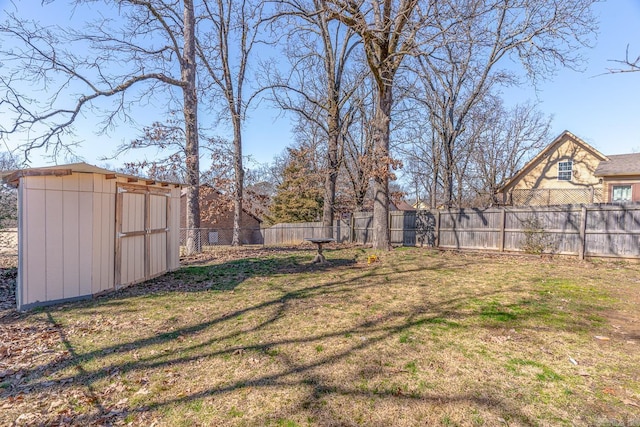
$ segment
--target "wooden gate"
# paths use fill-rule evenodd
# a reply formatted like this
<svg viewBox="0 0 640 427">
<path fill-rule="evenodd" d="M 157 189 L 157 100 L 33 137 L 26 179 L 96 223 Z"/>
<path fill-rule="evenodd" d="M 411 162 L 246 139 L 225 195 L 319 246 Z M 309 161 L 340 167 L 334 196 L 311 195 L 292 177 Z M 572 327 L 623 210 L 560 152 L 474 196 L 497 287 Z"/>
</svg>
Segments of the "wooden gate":
<svg viewBox="0 0 640 427">
<path fill-rule="evenodd" d="M 142 186 L 120 184 L 117 189 L 116 210 L 116 243 L 115 274 L 116 288 L 144 281 L 163 273 L 167 270 L 167 239 L 169 211 L 169 201 L 170 191 L 161 189 Z"/>
</svg>

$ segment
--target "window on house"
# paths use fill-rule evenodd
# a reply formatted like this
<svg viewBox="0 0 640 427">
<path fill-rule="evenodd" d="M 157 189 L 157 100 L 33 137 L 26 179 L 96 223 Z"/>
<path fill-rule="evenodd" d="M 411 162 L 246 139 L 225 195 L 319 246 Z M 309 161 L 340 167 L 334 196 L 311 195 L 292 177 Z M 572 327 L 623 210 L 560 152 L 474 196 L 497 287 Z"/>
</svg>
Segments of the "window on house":
<svg viewBox="0 0 640 427">
<path fill-rule="evenodd" d="M 632 200 L 631 185 L 613 185 L 612 188 L 612 202 L 627 202 Z"/>
<path fill-rule="evenodd" d="M 572 170 L 573 164 L 572 160 L 567 160 L 569 161 L 563 161 L 558 163 L 558 180 L 569 181 L 571 181 L 572 177 Z"/>
</svg>

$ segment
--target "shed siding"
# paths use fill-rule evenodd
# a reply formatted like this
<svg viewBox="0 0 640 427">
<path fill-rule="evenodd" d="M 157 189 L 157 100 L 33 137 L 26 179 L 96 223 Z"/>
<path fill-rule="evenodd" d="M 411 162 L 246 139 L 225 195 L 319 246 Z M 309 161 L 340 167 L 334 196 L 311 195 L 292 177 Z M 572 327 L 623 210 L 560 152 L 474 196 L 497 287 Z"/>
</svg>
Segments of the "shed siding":
<svg viewBox="0 0 640 427">
<path fill-rule="evenodd" d="M 74 172 L 64 176 L 49 176 L 25 175 L 20 177 L 18 192 L 19 196 L 19 264 L 17 296 L 19 309 L 48 302 L 86 297 L 115 288 L 116 198 L 116 183 L 127 183 L 127 178 L 108 179 L 106 174 L 96 173 Z M 179 267 L 178 239 L 179 235 L 179 188 L 171 188 L 171 197 L 168 204 L 166 196 L 152 196 L 150 200 L 153 208 L 148 220 L 152 228 L 161 229 L 163 233 L 135 236 L 123 241 L 123 283 L 133 283 L 145 280 L 145 239 L 150 239 L 149 275 L 156 275 Z M 123 229 L 145 231 L 145 195 L 126 193 L 132 202 L 132 211 L 123 222 Z M 169 228 L 169 233 L 164 233 L 165 228 Z"/>
<path fill-rule="evenodd" d="M 55 300 L 65 298 L 63 269 L 64 265 L 64 255 L 60 244 L 63 238 L 63 206 L 62 191 L 54 190 L 50 188 L 62 189 L 62 179 L 55 177 L 47 177 L 47 185 L 48 189 L 45 194 L 45 228 L 46 232 L 44 240 L 45 246 L 46 280 L 46 296 L 47 300 Z M 53 180 L 48 178 L 57 178 L 59 185 L 50 185 Z"/>
<path fill-rule="evenodd" d="M 80 272 L 81 264 L 79 263 L 80 257 L 80 230 L 78 226 L 79 222 L 79 205 L 80 195 L 78 191 L 77 178 L 75 180 L 75 190 L 62 191 L 63 203 L 62 202 L 63 211 L 63 236 L 62 234 L 63 270 L 64 298 L 69 298 L 82 295 L 80 285 Z M 70 183 L 74 184 L 74 180 L 69 179 Z M 62 188 L 70 188 L 66 186 Z"/>
<path fill-rule="evenodd" d="M 79 270 L 79 277 L 80 283 L 79 296 L 92 294 L 92 267 L 93 257 L 92 253 L 93 249 L 93 227 L 92 229 L 93 217 L 88 213 L 92 212 L 93 204 L 93 194 L 83 186 L 83 182 L 86 184 L 89 180 L 83 175 L 80 176 L 80 189 L 78 201 L 79 258 L 78 256 Z"/>
<path fill-rule="evenodd" d="M 45 301 L 47 298 L 46 275 L 46 248 L 44 242 L 44 238 L 46 229 L 45 218 L 45 191 L 38 189 L 26 190 L 23 206 L 24 207 L 25 223 L 30 224 L 25 230 L 24 248 L 22 250 L 24 255 L 23 280 L 30 285 L 24 288 L 23 303 L 29 303 L 39 301 Z M 44 179 L 42 179 L 42 187 L 44 187 Z"/>
<path fill-rule="evenodd" d="M 168 270 L 176 270 L 179 266 L 179 250 L 180 216 L 180 194 L 181 192 L 179 188 L 173 188 L 171 191 L 171 198 L 169 208 L 169 225 L 170 229 L 167 237 L 168 239 L 167 255 L 168 261 Z"/>
</svg>

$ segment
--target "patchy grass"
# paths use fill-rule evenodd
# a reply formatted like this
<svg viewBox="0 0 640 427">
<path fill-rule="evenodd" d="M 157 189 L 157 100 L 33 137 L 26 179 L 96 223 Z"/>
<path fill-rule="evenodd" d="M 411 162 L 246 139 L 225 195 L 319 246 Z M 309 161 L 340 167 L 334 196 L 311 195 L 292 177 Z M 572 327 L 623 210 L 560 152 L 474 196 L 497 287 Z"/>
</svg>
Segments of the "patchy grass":
<svg viewBox="0 0 640 427">
<path fill-rule="evenodd" d="M 414 248 L 377 253 L 377 262 L 367 263 L 371 251 L 353 248 L 325 251 L 329 265 L 312 266 L 313 251 L 270 251 L 258 257 L 237 258 L 185 267 L 169 275 L 92 301 L 39 310 L 28 314 L 6 314 L 0 321 L 0 424 L 116 424 L 184 426 L 203 425 L 329 426 L 334 425 L 640 425 L 640 338 L 637 309 L 640 267 L 632 264 L 442 253 Z"/>
</svg>

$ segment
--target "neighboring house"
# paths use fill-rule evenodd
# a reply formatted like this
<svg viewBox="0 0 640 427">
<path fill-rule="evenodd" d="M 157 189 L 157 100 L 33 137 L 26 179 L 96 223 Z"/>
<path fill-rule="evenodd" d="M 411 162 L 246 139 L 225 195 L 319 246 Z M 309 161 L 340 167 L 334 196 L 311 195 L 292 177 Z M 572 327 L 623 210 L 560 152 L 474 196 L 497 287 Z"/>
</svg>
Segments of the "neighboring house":
<svg viewBox="0 0 640 427">
<path fill-rule="evenodd" d="M 552 142 L 521 169 L 497 191 L 498 200 L 502 200 L 503 204 L 518 205 L 554 205 L 565 204 L 598 203 L 603 202 L 603 178 L 596 174 L 599 165 L 607 162 L 609 158 L 570 132 L 565 131 Z"/>
<path fill-rule="evenodd" d="M 632 154 L 608 155 L 608 160 L 600 162 L 595 171 L 595 176 L 601 179 L 603 183 L 603 201 L 609 203 L 640 202 L 640 153 Z"/>
<path fill-rule="evenodd" d="M 221 193 L 211 187 L 201 186 L 200 199 L 201 219 L 201 223 L 200 227 L 202 231 L 201 237 L 203 245 L 230 245 L 232 241 L 233 231 L 233 205 L 226 200 L 223 200 Z M 263 239 L 260 229 L 262 220 L 257 217 L 243 208 L 241 231 L 241 244 L 263 244 Z M 181 228 L 186 229 L 186 192 L 184 189 L 181 198 Z"/>
</svg>

